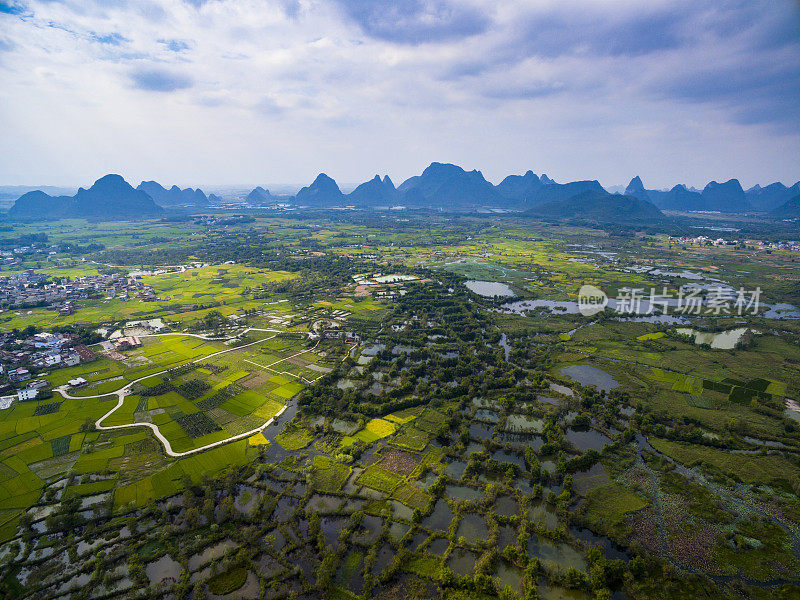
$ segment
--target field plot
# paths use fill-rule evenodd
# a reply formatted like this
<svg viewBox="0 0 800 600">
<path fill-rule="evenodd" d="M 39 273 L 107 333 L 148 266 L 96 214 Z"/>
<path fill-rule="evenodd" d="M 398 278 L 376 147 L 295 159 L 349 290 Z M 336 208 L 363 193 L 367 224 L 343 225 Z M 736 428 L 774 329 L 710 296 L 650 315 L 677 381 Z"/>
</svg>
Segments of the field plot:
<svg viewBox="0 0 800 600">
<path fill-rule="evenodd" d="M 75 367 L 58 370 L 46 377 L 54 387 L 78 376 L 91 381 L 88 386 L 71 391 L 78 398 L 68 399 L 18 403 L 0 414 L 0 510 L 18 511 L 34 502 L 41 492 L 42 478 L 72 468 L 75 473 L 88 475 L 109 472 L 116 475 L 100 486 L 114 494 L 114 505 L 141 504 L 179 489 L 186 474 L 198 481 L 201 474 L 217 472 L 230 465 L 241 464 L 254 450 L 245 439 L 176 460 L 169 460 L 149 430 L 129 429 L 89 434 L 83 432 L 117 403 L 116 391 L 136 380 L 132 394 L 104 421 L 104 425 L 125 425 L 139 421 L 154 422 L 176 452 L 188 451 L 257 429 L 277 413 L 304 386 L 293 377 L 267 372 L 246 361 L 249 357 L 261 359 L 267 352 L 277 360 L 302 352 L 314 362 L 322 359 L 307 350 L 304 338 L 280 340 L 277 344 L 269 340 L 236 350 L 222 343 L 188 336 L 170 335 L 145 338 L 143 347 L 130 353 L 148 359 L 133 365 L 104 358 Z M 289 436 L 290 445 L 303 444 L 298 436 Z"/>
<path fill-rule="evenodd" d="M 345 465 L 323 456 L 315 456 L 312 463 L 311 483 L 314 488 L 319 491 L 332 493 L 341 491 L 352 470 L 348 465 Z"/>
</svg>

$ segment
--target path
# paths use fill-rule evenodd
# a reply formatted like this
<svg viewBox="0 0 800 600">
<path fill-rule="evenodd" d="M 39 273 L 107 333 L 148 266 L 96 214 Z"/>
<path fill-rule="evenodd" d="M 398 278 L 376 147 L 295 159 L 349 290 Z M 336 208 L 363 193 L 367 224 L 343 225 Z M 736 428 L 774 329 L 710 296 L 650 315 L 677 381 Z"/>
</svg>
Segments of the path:
<svg viewBox="0 0 800 600">
<path fill-rule="evenodd" d="M 286 409 L 286 405 L 279 410 L 275 416 L 256 429 L 229 437 L 219 441 L 183 452 L 174 452 L 170 443 L 155 424 L 146 422 L 115 425 L 102 425 L 103 421 L 109 417 L 121 407 L 132 386 L 146 379 L 165 373 L 171 369 L 165 369 L 161 371 L 144 376 L 130 382 L 118 390 L 108 393 L 90 396 L 73 396 L 67 392 L 67 385 L 53 389 L 67 399 L 94 399 L 116 394 L 118 398 L 117 404 L 95 422 L 95 427 L 100 430 L 110 430 L 144 426 L 150 428 L 163 445 L 167 454 L 173 457 L 181 457 L 202 451 L 259 433 L 272 424 Z M 258 344 L 274 338 L 279 332 L 275 335 L 246 344 L 216 352 L 191 361 L 184 364 L 195 364 L 216 356 Z M 190 335 L 194 337 L 202 337 L 197 334 L 166 333 L 162 334 L 153 334 L 145 337 L 169 335 Z M 252 328 L 244 331 L 258 331 L 273 332 L 276 330 L 269 330 Z"/>
</svg>

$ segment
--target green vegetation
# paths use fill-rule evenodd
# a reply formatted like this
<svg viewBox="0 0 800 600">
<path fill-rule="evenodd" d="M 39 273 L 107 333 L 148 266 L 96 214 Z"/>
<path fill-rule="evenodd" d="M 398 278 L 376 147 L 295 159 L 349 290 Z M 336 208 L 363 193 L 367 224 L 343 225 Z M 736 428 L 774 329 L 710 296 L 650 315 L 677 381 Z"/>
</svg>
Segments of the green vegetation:
<svg viewBox="0 0 800 600">
<path fill-rule="evenodd" d="M 653 273 L 653 264 L 738 286 L 761 284 L 768 302 L 799 301 L 785 282 L 800 255 L 715 247 L 682 249 L 664 232 L 555 226 L 518 215 L 441 215 L 410 211 L 381 214 L 345 212 L 261 215 L 216 226 L 218 215 L 195 215 L 177 222 L 101 224 L 93 232 L 80 222 L 14 225 L 0 237 L 45 233 L 55 241 L 87 244 L 95 235 L 105 247 L 80 262 L 59 253 L 40 270 L 71 278 L 108 269 L 158 271 L 141 277 L 159 296 L 154 302 L 101 297 L 79 300 L 74 314 L 62 318 L 43 307 L 2 309 L 0 322 L 15 353 L 38 328 L 80 333 L 97 357 L 69 368 L 36 368 L 32 378 L 46 381 L 42 397 L 0 409 L 0 596 L 51 599 L 70 595 L 203 598 L 208 594 L 253 597 L 397 598 L 607 598 L 618 592 L 632 599 L 790 597 L 797 589 L 800 513 L 800 427 L 785 400 L 797 398 L 800 326 L 793 320 L 743 316 L 755 333 L 730 350 L 700 346 L 678 334 L 669 323 L 551 309 L 521 310 L 466 289 L 465 278 L 506 283 L 521 301 L 572 301 L 583 282 L 599 286 L 611 295 L 626 287 L 678 290 L 682 277 Z M 97 329 L 140 336 L 142 346 L 111 352 L 98 344 Z M 689 319 L 693 328 L 715 333 L 742 326 L 736 317 Z M 576 365 L 598 368 L 567 378 L 561 369 Z M 77 376 L 89 381 L 82 387 L 63 387 Z M 173 457 L 149 425 L 167 438 Z M 378 275 L 408 275 L 394 282 Z M 161 319 L 158 325 L 125 323 Z"/>
</svg>

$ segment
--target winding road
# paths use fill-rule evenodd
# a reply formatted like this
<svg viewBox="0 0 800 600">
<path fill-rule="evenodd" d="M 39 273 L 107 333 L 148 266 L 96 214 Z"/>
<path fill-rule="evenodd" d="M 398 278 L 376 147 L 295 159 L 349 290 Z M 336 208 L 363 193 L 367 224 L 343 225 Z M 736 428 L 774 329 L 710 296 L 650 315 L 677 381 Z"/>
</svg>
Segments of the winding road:
<svg viewBox="0 0 800 600">
<path fill-rule="evenodd" d="M 170 443 L 155 424 L 144 422 L 131 423 L 116 425 L 102 425 L 102 422 L 108 418 L 124 404 L 125 397 L 130 394 L 132 386 L 146 379 L 166 373 L 169 369 L 164 370 L 141 377 L 128 383 L 117 391 L 91 396 L 73 396 L 68 393 L 68 386 L 64 385 L 53 389 L 65 398 L 70 399 L 94 399 L 117 394 L 118 401 L 115 406 L 95 422 L 95 427 L 99 430 L 111 430 L 145 426 L 150 428 L 163 445 L 167 455 L 174 457 L 182 457 L 202 451 L 257 434 L 272 424 L 276 418 L 283 414 L 287 407 L 283 406 L 276 414 L 262 425 L 250 431 L 220 440 L 201 447 L 182 452 L 175 452 L 172 448 Z M 269 329 L 247 328 L 242 334 L 252 331 L 275 333 L 275 335 L 246 344 L 219 351 L 188 362 L 187 364 L 198 363 L 223 354 L 258 344 L 274 338 L 282 331 Z M 194 337 L 211 341 L 219 341 L 232 338 L 215 338 L 194 334 L 171 332 L 172 333 L 152 334 L 138 337 L 156 337 L 173 335 Z"/>
</svg>

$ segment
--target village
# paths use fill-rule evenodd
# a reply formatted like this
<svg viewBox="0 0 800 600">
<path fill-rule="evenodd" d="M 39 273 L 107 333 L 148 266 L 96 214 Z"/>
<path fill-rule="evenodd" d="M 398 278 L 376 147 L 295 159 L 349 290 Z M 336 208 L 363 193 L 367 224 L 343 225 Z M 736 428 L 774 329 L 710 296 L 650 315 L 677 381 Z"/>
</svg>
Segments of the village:
<svg viewBox="0 0 800 600">
<path fill-rule="evenodd" d="M 152 287 L 144 284 L 138 278 L 119 274 L 119 273 L 57 278 L 50 279 L 50 275 L 27 270 L 22 272 L 0 277 L 0 305 L 7 307 L 28 307 L 45 306 L 51 310 L 58 311 L 61 316 L 67 316 L 74 313 L 74 301 L 101 298 L 117 299 L 124 302 L 134 298 L 144 302 L 152 302 L 158 299 Z"/>
</svg>

